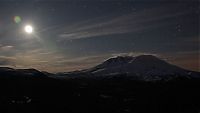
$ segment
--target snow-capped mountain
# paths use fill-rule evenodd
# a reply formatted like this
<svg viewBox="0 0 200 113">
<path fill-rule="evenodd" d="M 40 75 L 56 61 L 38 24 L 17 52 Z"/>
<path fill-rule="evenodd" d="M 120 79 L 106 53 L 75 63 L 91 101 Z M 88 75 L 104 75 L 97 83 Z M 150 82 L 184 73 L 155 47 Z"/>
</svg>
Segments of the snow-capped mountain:
<svg viewBox="0 0 200 113">
<path fill-rule="evenodd" d="M 115 77 L 121 75 L 128 77 L 133 77 L 142 80 L 148 80 L 146 81 L 153 80 L 168 80 L 177 77 L 183 77 L 187 78 L 198 77 L 200 74 L 197 72 L 190 71 L 176 66 L 168 63 L 167 62 L 156 57 L 151 55 L 141 55 L 139 56 L 134 57 L 130 56 L 119 56 L 112 58 L 111 58 L 96 66 L 92 68 L 78 72 L 74 73 L 64 74 L 69 76 L 72 74 L 76 76 L 78 75 L 86 77 Z"/>
</svg>

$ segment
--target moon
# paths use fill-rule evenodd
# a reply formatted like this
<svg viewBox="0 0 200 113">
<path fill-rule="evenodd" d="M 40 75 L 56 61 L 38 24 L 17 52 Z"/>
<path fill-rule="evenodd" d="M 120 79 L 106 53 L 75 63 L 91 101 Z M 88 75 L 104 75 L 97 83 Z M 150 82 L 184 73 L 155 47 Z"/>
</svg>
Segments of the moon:
<svg viewBox="0 0 200 113">
<path fill-rule="evenodd" d="M 31 34 L 33 31 L 33 27 L 30 25 L 26 25 L 24 28 L 25 32 L 29 34 Z"/>
</svg>

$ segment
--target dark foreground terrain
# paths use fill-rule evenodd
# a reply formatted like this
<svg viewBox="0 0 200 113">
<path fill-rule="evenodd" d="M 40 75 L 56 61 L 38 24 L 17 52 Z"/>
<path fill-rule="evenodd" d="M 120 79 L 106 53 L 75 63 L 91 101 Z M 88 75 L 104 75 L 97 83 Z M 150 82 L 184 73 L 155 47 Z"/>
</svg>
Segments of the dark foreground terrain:
<svg viewBox="0 0 200 113">
<path fill-rule="evenodd" d="M 63 112 L 68 113 L 103 113 L 107 112 L 112 113 L 200 113 L 200 81 L 196 79 L 177 78 L 173 80 L 167 81 L 151 82 L 137 81 L 131 80 L 124 78 L 100 79 L 77 79 L 59 80 L 46 77 L 1 77 L 0 80 L 0 109 L 1 113 L 7 112 L 12 113 L 59 113 Z"/>
<path fill-rule="evenodd" d="M 14 69 L 6 67 L 0 67 L 0 113 L 8 112 L 9 113 L 83 113 L 200 113 L 200 73 L 187 70 L 178 67 L 150 55 L 144 55 L 136 57 L 120 57 L 112 58 L 92 68 L 86 70 L 63 73 L 51 74 L 52 73 L 43 72 L 33 69 Z"/>
</svg>

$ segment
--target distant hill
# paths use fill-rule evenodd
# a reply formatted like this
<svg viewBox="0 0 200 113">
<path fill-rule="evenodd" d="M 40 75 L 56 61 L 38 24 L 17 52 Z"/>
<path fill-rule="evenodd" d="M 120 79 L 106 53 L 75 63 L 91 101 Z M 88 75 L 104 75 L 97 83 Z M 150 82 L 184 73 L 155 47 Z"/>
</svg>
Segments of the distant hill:
<svg viewBox="0 0 200 113">
<path fill-rule="evenodd" d="M 15 69 L 7 67 L 0 67 L 0 75 L 1 79 L 3 77 L 9 78 L 10 77 L 35 77 L 33 78 L 38 77 L 36 78 L 40 77 L 38 78 L 43 77 L 48 77 L 47 74 L 46 74 L 35 69 Z"/>
</svg>

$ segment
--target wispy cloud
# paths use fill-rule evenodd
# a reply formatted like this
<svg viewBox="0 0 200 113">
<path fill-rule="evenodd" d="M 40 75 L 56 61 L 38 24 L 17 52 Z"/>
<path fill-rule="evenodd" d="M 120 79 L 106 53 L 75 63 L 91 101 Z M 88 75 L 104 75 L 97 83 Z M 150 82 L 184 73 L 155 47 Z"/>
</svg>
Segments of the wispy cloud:
<svg viewBox="0 0 200 113">
<path fill-rule="evenodd" d="M 8 51 L 14 48 L 14 46 L 8 45 L 0 45 L 0 51 Z"/>
<path fill-rule="evenodd" d="M 155 22 L 163 21 L 168 18 L 172 18 L 177 16 L 184 15 L 190 13 L 191 10 L 190 9 L 186 10 L 180 10 L 174 6 L 173 5 L 171 9 L 163 7 L 164 8 L 159 8 L 159 10 L 156 9 L 158 8 L 154 8 L 147 10 L 143 10 L 139 12 L 135 13 L 126 14 L 121 16 L 117 16 L 105 17 L 101 20 L 96 21 L 98 22 L 93 23 L 92 20 L 87 22 L 85 23 L 87 24 L 81 24 L 77 25 L 77 24 L 70 29 L 70 27 L 65 27 L 62 29 L 67 30 L 63 33 L 59 34 L 60 39 L 69 40 L 77 39 L 88 38 L 98 36 L 111 35 L 116 34 L 120 34 L 132 32 L 137 32 L 143 30 L 147 30 L 156 28 L 162 26 L 166 25 L 166 23 L 164 22 L 160 22 L 160 24 L 155 24 Z M 173 10 L 177 10 L 177 12 L 171 13 L 171 11 L 175 11 Z"/>
</svg>

